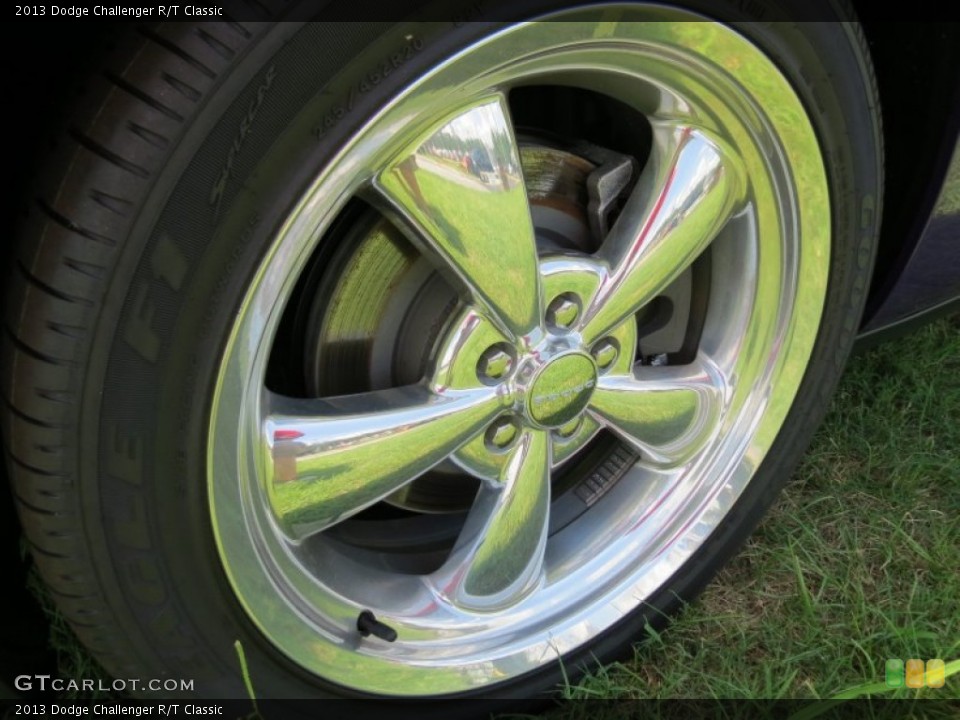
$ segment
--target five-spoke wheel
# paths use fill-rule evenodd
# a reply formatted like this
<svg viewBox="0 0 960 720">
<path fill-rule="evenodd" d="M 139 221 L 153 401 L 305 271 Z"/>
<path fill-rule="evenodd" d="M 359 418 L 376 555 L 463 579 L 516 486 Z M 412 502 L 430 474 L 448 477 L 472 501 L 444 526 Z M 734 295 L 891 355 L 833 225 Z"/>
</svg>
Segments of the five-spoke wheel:
<svg viewBox="0 0 960 720">
<path fill-rule="evenodd" d="M 392 694 L 443 694 L 484 686 L 537 669 L 617 623 L 679 570 L 729 512 L 775 438 L 804 374 L 822 311 L 830 252 L 829 199 L 819 145 L 802 105 L 786 80 L 762 52 L 728 27 L 693 22 L 623 22 L 601 31 L 601 22 L 517 26 L 475 43 L 398 96 L 323 169 L 288 216 L 237 317 L 221 370 L 211 426 L 210 497 L 223 562 L 243 607 L 276 647 L 309 671 L 356 690 Z M 631 132 L 647 138 L 643 158 L 594 147 L 560 149 L 514 121 L 518 99 L 530 86 L 595 87 L 636 114 Z M 571 172 L 581 204 L 579 222 L 556 222 L 557 197 L 546 193 L 534 158 L 540 150 Z M 305 345 L 312 351 L 305 373 L 313 379 L 297 393 L 271 382 L 269 368 Z M 291 346 L 276 338 L 282 317 L 299 301 L 310 308 L 296 331 L 313 339 Z M 663 308 L 683 342 L 659 351 L 648 319 Z M 393 643 L 357 633 L 357 617 L 368 610 L 397 633 Z M 350 380 L 330 357 L 354 357 Z M 317 248 L 336 247 L 317 270 Z M 431 482 L 431 503 L 424 507 L 422 487 Z"/>
</svg>

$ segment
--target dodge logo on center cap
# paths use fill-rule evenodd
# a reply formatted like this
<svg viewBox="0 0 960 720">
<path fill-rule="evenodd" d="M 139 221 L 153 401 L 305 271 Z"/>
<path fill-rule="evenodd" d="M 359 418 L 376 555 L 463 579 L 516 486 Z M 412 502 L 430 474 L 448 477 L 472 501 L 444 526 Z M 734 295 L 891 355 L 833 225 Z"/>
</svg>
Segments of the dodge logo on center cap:
<svg viewBox="0 0 960 720">
<path fill-rule="evenodd" d="M 527 414 L 533 422 L 543 427 L 558 427 L 568 422 L 578 415 L 586 406 L 596 382 L 596 366 L 591 357 L 579 352 L 557 356 L 540 369 L 531 386 L 528 395 Z"/>
</svg>

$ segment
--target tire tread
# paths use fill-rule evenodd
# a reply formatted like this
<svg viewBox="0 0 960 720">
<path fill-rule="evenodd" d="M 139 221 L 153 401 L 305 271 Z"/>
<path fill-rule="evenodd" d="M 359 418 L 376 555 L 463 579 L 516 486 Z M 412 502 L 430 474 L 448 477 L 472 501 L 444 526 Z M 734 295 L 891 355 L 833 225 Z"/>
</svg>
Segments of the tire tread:
<svg viewBox="0 0 960 720">
<path fill-rule="evenodd" d="M 79 457 L 73 439 L 78 433 L 84 367 L 108 282 L 139 209 L 193 114 L 260 32 L 237 23 L 209 23 L 198 27 L 185 23 L 144 27 L 123 42 L 86 83 L 87 87 L 64 112 L 68 120 L 50 141 L 51 152 L 35 182 L 8 274 L 3 330 L 0 334 L 0 418 L 12 492 L 27 546 L 55 604 L 77 636 L 115 677 L 143 670 L 142 650 L 126 631 L 117 599 L 107 597 L 89 537 L 80 496 L 75 490 Z"/>
</svg>

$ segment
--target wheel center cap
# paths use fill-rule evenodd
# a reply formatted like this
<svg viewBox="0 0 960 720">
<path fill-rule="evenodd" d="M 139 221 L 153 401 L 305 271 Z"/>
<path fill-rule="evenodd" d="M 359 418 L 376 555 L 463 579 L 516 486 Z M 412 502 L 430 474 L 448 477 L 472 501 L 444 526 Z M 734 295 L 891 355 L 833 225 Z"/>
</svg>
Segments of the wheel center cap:
<svg viewBox="0 0 960 720">
<path fill-rule="evenodd" d="M 571 421 L 586 407 L 596 383 L 597 374 L 596 365 L 591 357 L 580 352 L 571 352 L 552 359 L 539 368 L 532 381 L 527 392 L 526 411 L 531 421 L 542 427 L 559 427 Z"/>
</svg>

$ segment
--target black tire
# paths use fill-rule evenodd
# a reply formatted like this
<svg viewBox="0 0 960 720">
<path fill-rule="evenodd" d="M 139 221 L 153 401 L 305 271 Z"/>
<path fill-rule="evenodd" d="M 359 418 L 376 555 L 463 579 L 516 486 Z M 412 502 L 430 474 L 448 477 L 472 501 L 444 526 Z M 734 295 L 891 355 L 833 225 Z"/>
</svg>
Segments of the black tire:
<svg viewBox="0 0 960 720">
<path fill-rule="evenodd" d="M 241 642 L 260 698 L 365 696 L 305 670 L 279 652 L 246 615 L 223 570 L 208 511 L 205 442 L 217 369 L 237 308 L 277 228 L 324 163 L 395 93 L 460 48 L 495 29 L 491 24 L 431 25 L 416 29 L 416 47 L 369 91 L 350 92 L 399 47 L 408 49 L 410 26 L 391 23 L 311 26 L 176 22 L 129 35 L 108 68 L 93 78 L 53 161 L 46 165 L 6 279 L 7 297 L 2 354 L 3 428 L 10 477 L 25 538 L 57 605 L 83 642 L 110 673 L 123 678 L 192 678 L 196 697 L 245 697 L 234 642 Z M 681 600 L 693 598 L 748 536 L 788 478 L 822 418 L 854 340 L 868 288 L 881 209 L 882 175 L 879 105 L 866 43 L 856 23 L 744 23 L 738 10 L 686 4 L 727 22 L 764 52 L 785 75 L 805 106 L 821 146 L 833 210 L 830 269 L 825 308 L 808 367 L 786 420 L 756 476 L 700 549 L 637 610 L 564 656 L 564 672 L 620 656 L 648 622 L 659 627 Z M 552 690 L 564 677 L 557 662 L 466 694 L 526 699 Z M 762 19 L 793 18 L 799 3 L 771 3 Z M 843 17 L 825 2 L 819 20 Z"/>
</svg>

